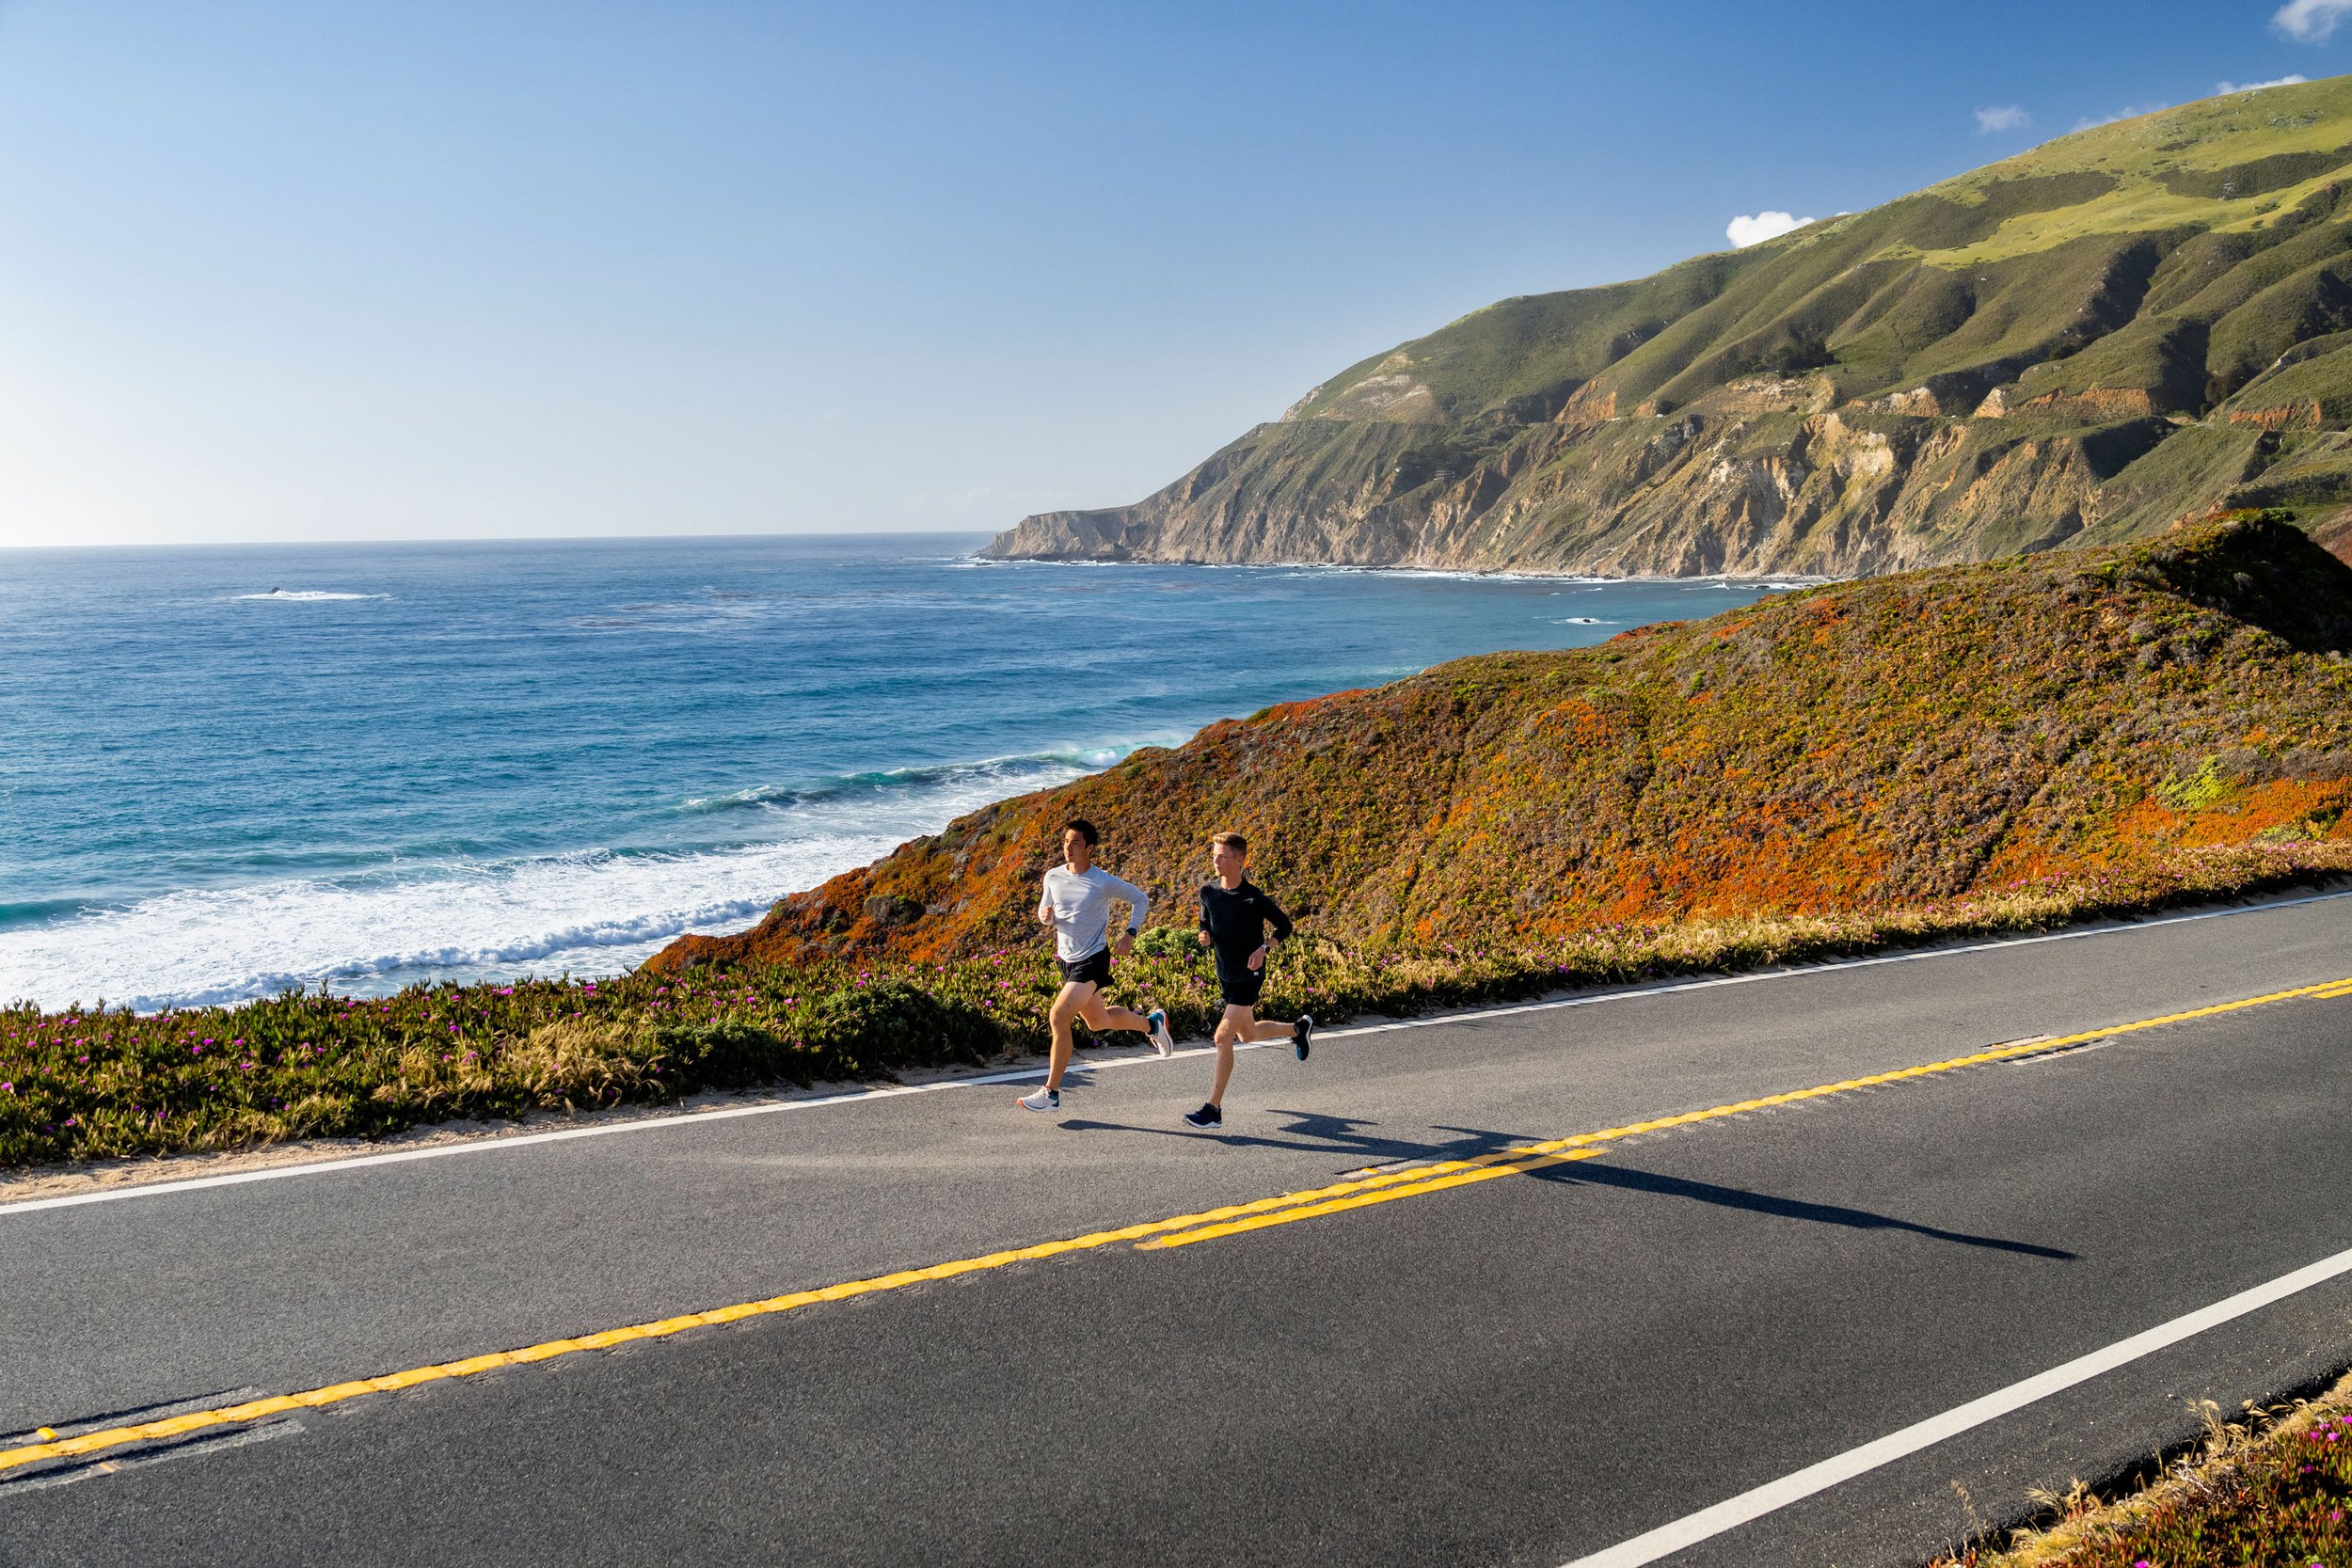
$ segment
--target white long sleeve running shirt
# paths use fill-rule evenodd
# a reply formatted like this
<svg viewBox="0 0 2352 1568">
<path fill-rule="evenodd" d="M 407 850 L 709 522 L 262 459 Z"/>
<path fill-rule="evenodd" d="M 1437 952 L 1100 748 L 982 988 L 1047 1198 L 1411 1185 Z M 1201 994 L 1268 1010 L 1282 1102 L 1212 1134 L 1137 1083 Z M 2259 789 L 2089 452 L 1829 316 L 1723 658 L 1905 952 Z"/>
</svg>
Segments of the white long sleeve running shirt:
<svg viewBox="0 0 2352 1568">
<path fill-rule="evenodd" d="M 1108 946 L 1109 904 L 1117 899 L 1130 904 L 1130 929 L 1141 929 L 1151 903 L 1146 892 L 1095 865 L 1081 875 L 1064 866 L 1054 866 L 1044 874 L 1043 891 L 1038 911 L 1041 922 L 1050 914 L 1055 924 L 1057 957 L 1067 963 L 1091 957 Z"/>
</svg>

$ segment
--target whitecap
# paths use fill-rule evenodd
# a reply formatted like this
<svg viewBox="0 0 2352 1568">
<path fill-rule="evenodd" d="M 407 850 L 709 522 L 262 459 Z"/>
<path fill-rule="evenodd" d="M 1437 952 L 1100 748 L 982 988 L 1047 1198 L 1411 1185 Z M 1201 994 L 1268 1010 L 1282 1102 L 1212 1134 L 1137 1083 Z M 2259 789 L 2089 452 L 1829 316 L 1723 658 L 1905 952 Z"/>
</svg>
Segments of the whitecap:
<svg viewBox="0 0 2352 1568">
<path fill-rule="evenodd" d="M 267 592 L 233 595 L 235 599 L 243 601 L 303 602 L 349 601 L 384 599 L 390 598 L 390 594 L 274 588 Z"/>
</svg>

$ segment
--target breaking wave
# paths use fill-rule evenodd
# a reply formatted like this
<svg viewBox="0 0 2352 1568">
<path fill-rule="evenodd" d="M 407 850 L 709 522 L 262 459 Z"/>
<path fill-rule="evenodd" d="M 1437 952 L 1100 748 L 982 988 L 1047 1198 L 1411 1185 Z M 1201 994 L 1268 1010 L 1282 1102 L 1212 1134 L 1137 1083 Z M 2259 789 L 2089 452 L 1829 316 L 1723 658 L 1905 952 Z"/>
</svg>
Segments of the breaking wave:
<svg viewBox="0 0 2352 1568">
<path fill-rule="evenodd" d="M 273 589 L 266 592 L 244 594 L 232 596 L 241 601 L 310 602 L 371 600 L 390 598 L 390 594 L 324 591 Z"/>
<path fill-rule="evenodd" d="M 759 841 L 678 851 L 603 850 L 492 862 L 451 862 L 330 878 L 306 878 L 229 888 L 185 890 L 0 931 L 0 1001 L 31 1000 L 50 1008 L 103 1001 L 143 1011 L 232 1003 L 304 987 L 378 995 L 410 984 L 539 974 L 605 975 L 628 971 L 680 934 L 740 929 L 779 898 L 875 860 L 913 837 L 1008 795 L 1065 782 L 1109 765 L 1135 748 L 1122 744 L 764 786 L 683 802 L 683 814 L 754 810 L 773 815 Z"/>
</svg>

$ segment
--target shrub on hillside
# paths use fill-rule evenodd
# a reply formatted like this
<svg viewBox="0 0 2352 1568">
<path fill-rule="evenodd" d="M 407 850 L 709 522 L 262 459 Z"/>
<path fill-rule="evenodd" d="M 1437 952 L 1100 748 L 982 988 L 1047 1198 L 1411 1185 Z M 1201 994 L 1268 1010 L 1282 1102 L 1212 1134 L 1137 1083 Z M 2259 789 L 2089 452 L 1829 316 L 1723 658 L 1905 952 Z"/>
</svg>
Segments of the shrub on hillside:
<svg viewBox="0 0 2352 1568">
<path fill-rule="evenodd" d="M 908 979 L 891 979 L 870 984 L 855 984 L 822 997 L 801 1015 L 800 1027 L 809 1049 L 831 1069 L 829 1077 L 856 1078 L 888 1074 L 911 1067 L 949 1064 L 978 1065 L 1003 1053 L 1009 1042 L 1004 1025 L 981 1008 L 954 996 L 943 997 Z"/>
</svg>

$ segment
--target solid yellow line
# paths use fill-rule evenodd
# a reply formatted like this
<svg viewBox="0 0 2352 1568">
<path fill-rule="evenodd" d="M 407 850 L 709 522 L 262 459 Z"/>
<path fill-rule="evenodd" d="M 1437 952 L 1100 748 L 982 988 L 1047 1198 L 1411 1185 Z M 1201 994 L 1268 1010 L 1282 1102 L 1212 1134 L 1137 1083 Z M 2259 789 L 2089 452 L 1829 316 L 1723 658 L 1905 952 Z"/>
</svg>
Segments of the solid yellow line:
<svg viewBox="0 0 2352 1568">
<path fill-rule="evenodd" d="M 2055 1038 L 2042 1038 L 1915 1067 L 1503 1150 L 1489 1169 L 1376 1193 L 1343 1196 L 1165 1235 L 1138 1243 L 1137 1250 L 1164 1250 L 1451 1188 L 1471 1181 L 1539 1169 L 1566 1158 L 1588 1158 L 1607 1143 L 1633 1135 L 1960 1069 L 1964 1068 L 2048 1053 L 2092 1040 L 2305 996 L 2328 997 L 2352 994 L 2352 978 L 2226 1003 Z M 1445 1167 L 1425 1167 L 1412 1176 Z"/>
<path fill-rule="evenodd" d="M 2352 994 L 2352 976 L 2347 978 L 1826 1085 L 1403 1170 L 1188 1214 L 691 1313 L 649 1323 L 130 1425 L 0 1449 L 0 1470 L 267 1418 L 273 1416 L 612 1346 L 987 1270 L 1131 1241 L 1152 1248 L 1176 1246 L 1399 1198 L 1416 1196 L 1595 1156 L 1608 1144 L 1626 1137 L 1907 1080 L 2296 998 Z"/>
<path fill-rule="evenodd" d="M 1294 1209 L 1214 1225 L 1137 1243 L 1137 1250 L 1154 1250 L 1182 1246 L 1263 1227 L 1439 1191 L 1594 1157 L 1608 1150 L 1606 1145 L 1552 1153 L 1460 1172 L 1369 1194 L 1334 1198 Z"/>
<path fill-rule="evenodd" d="M 1417 1180 L 1429 1172 L 1424 1167 L 724 1307 L 659 1321 L 320 1388 L 0 1450 L 0 1471 L 51 1459 L 74 1457 L 129 1444 L 174 1438 L 215 1427 L 246 1423 L 304 1408 L 317 1408 L 374 1393 L 393 1391 L 435 1381 L 470 1376 L 497 1368 L 535 1363 L 569 1354 L 674 1334 L 691 1327 L 716 1325 L 989 1269 L 1137 1240 L 1169 1228 L 1187 1228 L 1342 1193 Z"/>
</svg>

